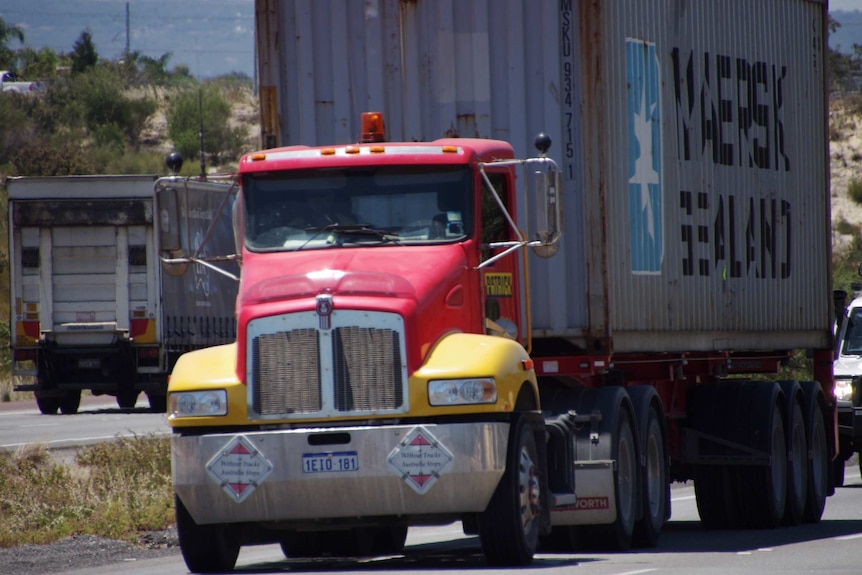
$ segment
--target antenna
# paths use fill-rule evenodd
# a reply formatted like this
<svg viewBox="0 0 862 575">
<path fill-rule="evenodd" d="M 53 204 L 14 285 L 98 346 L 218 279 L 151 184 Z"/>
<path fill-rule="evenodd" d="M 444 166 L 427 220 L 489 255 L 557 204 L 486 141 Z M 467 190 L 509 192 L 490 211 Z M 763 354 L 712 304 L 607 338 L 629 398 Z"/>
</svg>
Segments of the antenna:
<svg viewBox="0 0 862 575">
<path fill-rule="evenodd" d="M 199 89 L 199 120 L 200 124 L 199 131 L 200 160 L 200 165 L 201 171 L 200 178 L 205 181 L 206 179 L 205 156 L 204 150 L 203 127 L 202 104 L 202 89 Z"/>
</svg>

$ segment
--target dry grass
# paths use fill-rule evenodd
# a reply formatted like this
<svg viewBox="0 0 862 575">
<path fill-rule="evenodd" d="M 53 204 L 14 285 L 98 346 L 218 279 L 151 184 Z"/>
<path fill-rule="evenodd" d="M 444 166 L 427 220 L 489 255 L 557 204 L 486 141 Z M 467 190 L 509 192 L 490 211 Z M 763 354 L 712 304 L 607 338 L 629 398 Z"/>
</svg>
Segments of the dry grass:
<svg viewBox="0 0 862 575">
<path fill-rule="evenodd" d="M 138 532 L 164 529 L 174 522 L 173 493 L 170 470 L 169 439 L 145 436 L 119 439 L 82 449 L 73 464 L 65 465 L 54 460 L 44 446 L 28 446 L 13 453 L 0 453 L 0 548 L 32 543 L 37 544 L 49 543 L 73 535 L 97 535 L 136 543 Z"/>
</svg>

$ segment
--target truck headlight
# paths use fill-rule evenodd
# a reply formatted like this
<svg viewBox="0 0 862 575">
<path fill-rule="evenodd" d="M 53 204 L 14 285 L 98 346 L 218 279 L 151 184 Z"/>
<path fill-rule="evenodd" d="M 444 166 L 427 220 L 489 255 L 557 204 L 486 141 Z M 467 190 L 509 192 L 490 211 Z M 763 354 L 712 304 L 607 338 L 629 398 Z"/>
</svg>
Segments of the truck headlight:
<svg viewBox="0 0 862 575">
<path fill-rule="evenodd" d="M 441 380 L 429 380 L 428 387 L 429 402 L 433 406 L 442 406 L 449 405 L 495 403 L 497 398 L 496 384 L 493 378 L 481 378 L 477 379 Z"/>
<path fill-rule="evenodd" d="M 208 390 L 206 391 L 174 392 L 170 394 L 170 403 L 169 416 L 175 418 L 213 416 L 222 416 L 227 414 L 227 394 L 225 390 Z"/>
<path fill-rule="evenodd" d="M 835 381 L 834 392 L 836 399 L 840 401 L 852 401 L 852 387 L 850 379 L 836 379 Z"/>
</svg>

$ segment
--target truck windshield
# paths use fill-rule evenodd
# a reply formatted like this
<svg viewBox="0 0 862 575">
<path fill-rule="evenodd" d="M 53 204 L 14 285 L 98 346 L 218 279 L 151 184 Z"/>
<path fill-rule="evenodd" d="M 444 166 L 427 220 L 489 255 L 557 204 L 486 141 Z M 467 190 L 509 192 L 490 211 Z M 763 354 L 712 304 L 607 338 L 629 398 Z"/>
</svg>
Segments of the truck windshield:
<svg viewBox="0 0 862 575">
<path fill-rule="evenodd" d="M 847 320 L 845 329 L 844 340 L 841 351 L 842 355 L 862 355 L 862 309 L 853 309 Z"/>
<path fill-rule="evenodd" d="M 243 201 L 245 221 L 245 241 L 248 248 L 256 251 L 277 250 L 317 249 L 346 246 L 399 244 L 403 245 L 454 242 L 462 240 L 470 235 L 472 205 L 470 191 L 472 183 L 470 168 L 463 166 L 389 166 L 336 169 L 314 169 L 246 175 L 243 180 Z"/>
</svg>

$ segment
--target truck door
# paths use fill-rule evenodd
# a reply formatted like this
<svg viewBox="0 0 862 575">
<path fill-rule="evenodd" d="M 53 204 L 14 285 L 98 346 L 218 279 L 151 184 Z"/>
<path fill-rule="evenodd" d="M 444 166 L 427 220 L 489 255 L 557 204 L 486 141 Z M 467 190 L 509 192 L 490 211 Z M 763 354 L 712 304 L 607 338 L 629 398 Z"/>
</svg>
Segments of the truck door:
<svg viewBox="0 0 862 575">
<path fill-rule="evenodd" d="M 520 251 L 516 251 L 482 268 L 484 317 L 486 334 L 504 336 L 525 343 L 526 334 L 522 328 L 520 298 Z M 487 246 L 493 242 L 513 241 L 517 239 L 503 212 L 487 186 L 483 182 L 481 198 L 481 229 L 482 247 L 481 260 L 484 261 L 504 250 L 499 248 L 493 249 Z M 511 180 L 506 177 L 506 173 L 489 173 L 489 178 L 507 210 L 511 213 Z"/>
</svg>

